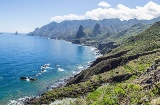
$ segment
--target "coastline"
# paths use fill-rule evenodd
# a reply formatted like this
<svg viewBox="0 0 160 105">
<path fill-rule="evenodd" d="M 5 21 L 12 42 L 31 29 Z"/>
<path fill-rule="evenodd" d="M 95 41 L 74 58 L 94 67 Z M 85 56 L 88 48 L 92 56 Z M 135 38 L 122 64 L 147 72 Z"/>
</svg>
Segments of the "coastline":
<svg viewBox="0 0 160 105">
<path fill-rule="evenodd" d="M 51 88 L 49 88 L 51 86 L 45 87 L 48 88 L 48 92 L 50 90 L 52 90 L 58 88 L 64 87 L 67 86 L 68 81 L 72 79 L 70 78 L 74 78 L 74 76 L 78 75 L 81 71 L 85 70 L 90 67 L 93 63 L 95 61 L 97 60 L 94 60 L 94 61 L 90 61 L 86 64 L 87 66 L 82 68 L 81 70 L 78 70 L 78 72 L 72 73 L 74 74 L 68 77 L 64 77 L 64 80 L 63 78 L 57 81 L 59 82 L 60 80 L 60 84 L 55 87 Z M 94 52 L 96 56 L 96 59 L 101 56 L 102 56 L 104 55 L 100 53 L 100 51 L 95 45 L 91 46 L 92 45 L 78 44 L 72 43 L 71 41 L 67 41 L 68 40 L 59 39 L 65 41 L 69 43 L 74 44 L 80 46 L 85 46 L 83 47 L 88 46 L 94 48 L 92 49 L 96 52 Z M 55 39 L 53 40 L 58 40 L 56 39 Z"/>
<path fill-rule="evenodd" d="M 20 98 L 17 100 L 12 100 L 14 99 L 9 100 L 8 105 L 15 105 L 19 104 L 21 105 L 25 105 L 25 103 L 29 102 L 34 99 L 37 98 L 35 99 L 39 98 L 45 93 L 51 90 L 58 89 L 56 88 L 61 88 L 67 86 L 68 81 L 70 81 L 72 77 L 73 78 L 80 73 L 81 73 L 81 71 L 85 70 L 91 66 L 94 61 L 99 57 L 103 55 L 104 54 L 101 54 L 99 49 L 95 46 L 82 44 L 76 44 L 76 45 L 80 46 L 84 46 L 85 48 L 85 46 L 89 47 L 87 46 L 91 47 L 92 50 L 94 50 L 94 53 L 89 53 L 97 56 L 95 57 L 96 59 L 92 61 L 87 62 L 85 66 L 84 66 L 76 72 L 72 74 L 70 75 L 72 76 L 68 76 L 58 80 L 52 84 L 48 86 L 46 86 L 46 90 L 48 91 L 43 91 L 45 92 L 39 94 L 39 96 L 32 96 L 30 97 L 26 96 L 22 98 Z M 74 43 L 70 42 L 72 41 L 62 40 L 65 41 L 69 43 L 74 44 L 76 43 Z M 56 40 L 58 39 L 54 39 L 52 40 Z M 63 39 L 59 39 L 61 40 Z"/>
</svg>

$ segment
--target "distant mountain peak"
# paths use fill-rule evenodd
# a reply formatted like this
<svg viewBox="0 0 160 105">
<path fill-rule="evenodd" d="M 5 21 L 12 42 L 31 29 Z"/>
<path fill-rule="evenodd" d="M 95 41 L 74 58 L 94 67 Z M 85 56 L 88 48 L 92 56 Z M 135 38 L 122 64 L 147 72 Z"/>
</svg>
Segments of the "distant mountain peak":
<svg viewBox="0 0 160 105">
<path fill-rule="evenodd" d="M 76 38 L 83 38 L 87 35 L 84 33 L 84 29 L 82 25 L 81 24 L 76 35 Z"/>
</svg>

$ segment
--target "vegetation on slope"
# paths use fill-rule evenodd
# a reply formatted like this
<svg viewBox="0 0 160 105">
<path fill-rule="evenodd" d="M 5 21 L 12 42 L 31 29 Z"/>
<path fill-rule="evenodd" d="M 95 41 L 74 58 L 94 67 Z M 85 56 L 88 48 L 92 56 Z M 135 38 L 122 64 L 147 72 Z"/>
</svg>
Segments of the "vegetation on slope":
<svg viewBox="0 0 160 105">
<path fill-rule="evenodd" d="M 80 97 L 81 95 L 85 95 L 86 93 L 94 91 L 99 87 L 106 83 L 111 83 L 113 86 L 117 84 L 118 83 L 122 83 L 122 81 L 128 83 L 130 83 L 131 80 L 133 80 L 139 76 L 136 75 L 139 75 L 148 68 L 150 67 L 155 59 L 155 56 L 157 56 L 158 51 L 157 51 L 153 53 L 148 53 L 147 55 L 139 57 L 140 58 L 131 61 L 126 64 L 123 65 L 111 70 L 106 70 L 106 72 L 95 75 L 90 76 L 89 79 L 85 80 L 84 82 L 80 82 L 76 84 L 72 84 L 65 87 L 59 88 L 53 90 L 43 94 L 41 98 L 31 101 L 32 102 L 27 104 L 39 104 L 49 103 L 56 100 L 57 99 L 61 99 L 66 97 L 71 98 Z M 133 65 L 135 66 L 130 66 Z M 143 61 L 144 63 L 142 63 Z M 114 95 L 113 93 L 112 95 Z M 77 105 L 76 103 L 75 105 Z M 144 61 L 145 59 L 145 62 Z"/>
<path fill-rule="evenodd" d="M 113 51 L 110 53 L 113 53 L 121 51 L 130 50 L 128 53 L 129 54 L 134 54 L 147 51 L 151 51 L 160 47 L 160 21 L 158 22 L 157 22 L 154 24 L 149 28 L 144 31 L 136 36 L 133 36 L 129 38 L 125 41 L 124 40 L 123 44 Z"/>
<path fill-rule="evenodd" d="M 160 22 L 158 22 L 152 25 L 152 26 L 136 36 L 133 36 L 128 39 L 118 47 L 109 53 L 97 59 L 88 69 L 84 70 L 79 74 L 70 79 L 65 87 L 57 88 L 42 94 L 40 98 L 34 98 L 26 102 L 26 104 L 34 104 L 38 105 L 45 104 L 49 104 L 57 99 L 70 98 L 78 98 L 69 104 L 74 105 L 103 105 L 132 104 L 136 105 L 140 104 L 144 104 L 149 105 L 149 104 L 156 105 L 160 100 L 160 60 Z"/>
<path fill-rule="evenodd" d="M 110 35 L 110 39 L 114 40 L 115 41 L 120 43 L 126 39 L 132 36 L 134 36 L 140 33 L 149 27 L 149 25 L 140 23 L 136 24 L 135 24 L 127 29 L 118 33 L 111 36 Z"/>
</svg>

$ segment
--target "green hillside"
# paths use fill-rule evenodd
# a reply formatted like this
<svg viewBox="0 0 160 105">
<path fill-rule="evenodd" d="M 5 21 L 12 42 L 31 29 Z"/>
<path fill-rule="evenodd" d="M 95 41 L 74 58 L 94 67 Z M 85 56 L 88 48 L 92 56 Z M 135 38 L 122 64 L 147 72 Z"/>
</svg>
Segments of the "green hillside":
<svg viewBox="0 0 160 105">
<path fill-rule="evenodd" d="M 55 89 L 42 94 L 40 98 L 34 98 L 26 102 L 26 104 L 37 104 L 35 105 L 48 104 L 52 102 L 52 105 L 54 105 L 54 101 L 57 99 L 71 98 L 71 102 L 70 100 L 67 104 L 74 105 L 128 105 L 132 104 L 133 105 L 159 105 L 160 103 L 160 45 L 160 21 L 154 24 L 141 33 L 137 35 L 130 37 L 121 43 L 121 45 L 113 50 L 109 53 L 102 56 L 96 59 L 90 67 L 68 80 L 66 86 Z M 58 105 L 64 105 L 64 101 Z"/>
<path fill-rule="evenodd" d="M 156 22 L 156 23 L 152 25 L 149 29 L 147 29 L 141 33 L 136 36 L 131 37 L 127 39 L 127 40 L 123 42 L 124 43 L 112 52 L 112 53 L 126 50 L 131 50 L 127 53 L 134 53 L 132 54 L 139 53 L 146 51 L 151 51 L 160 47 L 160 22 Z"/>
<path fill-rule="evenodd" d="M 149 25 L 140 23 L 136 24 L 123 31 L 122 31 L 111 36 L 110 35 L 110 39 L 114 40 L 115 41 L 120 43 L 124 40 L 130 37 L 130 36 L 134 36 L 140 33 L 149 27 Z"/>
</svg>

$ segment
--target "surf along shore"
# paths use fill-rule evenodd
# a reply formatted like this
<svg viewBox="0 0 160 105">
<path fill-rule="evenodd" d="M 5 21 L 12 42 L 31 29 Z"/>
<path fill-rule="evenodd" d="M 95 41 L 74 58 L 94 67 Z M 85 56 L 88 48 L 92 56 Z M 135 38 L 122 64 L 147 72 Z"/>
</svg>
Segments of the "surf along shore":
<svg viewBox="0 0 160 105">
<path fill-rule="evenodd" d="M 27 96 L 23 98 L 19 98 L 18 100 L 10 100 L 8 104 L 9 105 L 15 105 L 13 104 L 17 105 L 18 104 L 23 105 L 27 105 L 33 103 L 33 101 L 34 101 L 41 98 L 44 94 L 50 91 L 51 91 L 67 87 L 69 82 L 74 78 L 80 73 L 81 73 L 81 71 L 85 70 L 91 66 L 92 65 L 94 64 L 92 63 L 96 61 L 91 61 L 86 64 L 87 66 L 82 68 L 81 66 L 81 70 L 78 70 L 80 71 L 74 73 L 70 76 L 62 78 L 63 79 L 58 80 L 51 85 L 50 86 L 46 86 L 47 90 L 48 91 L 43 91 L 45 92 L 41 94 L 40 92 L 39 96 L 35 96 L 29 97 Z M 96 55 L 96 59 L 97 58 L 103 55 L 101 52 L 101 49 L 98 48 L 97 44 L 81 44 L 75 43 L 71 41 L 67 40 L 64 41 L 66 41 L 73 44 L 77 44 L 79 46 L 89 46 L 93 47 L 94 53 L 90 53 L 90 54 L 94 54 Z M 60 98 L 55 98 L 58 99 L 62 99 Z"/>
</svg>

